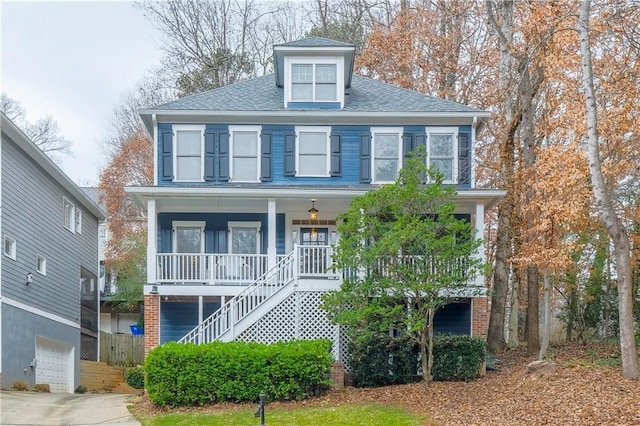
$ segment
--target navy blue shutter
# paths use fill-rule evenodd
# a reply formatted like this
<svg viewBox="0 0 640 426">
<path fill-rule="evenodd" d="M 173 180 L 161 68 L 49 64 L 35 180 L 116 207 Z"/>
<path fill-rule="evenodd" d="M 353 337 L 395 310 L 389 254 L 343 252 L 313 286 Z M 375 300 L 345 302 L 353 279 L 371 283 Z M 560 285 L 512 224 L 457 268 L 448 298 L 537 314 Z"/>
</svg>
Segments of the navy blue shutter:
<svg viewBox="0 0 640 426">
<path fill-rule="evenodd" d="M 262 132 L 261 137 L 261 182 L 272 182 L 272 134 L 269 132 Z"/>
<path fill-rule="evenodd" d="M 295 168 L 295 134 L 285 134 L 284 159 L 284 176 L 295 176 L 296 171 Z"/>
<path fill-rule="evenodd" d="M 215 253 L 214 246 L 215 248 L 215 229 L 207 228 L 205 228 L 205 253 Z"/>
<path fill-rule="evenodd" d="M 172 253 L 172 228 L 160 228 L 160 237 L 159 248 L 161 253 Z"/>
<path fill-rule="evenodd" d="M 423 149 L 426 149 L 426 134 L 422 133 L 423 134 L 415 134 L 413 144 L 413 151 L 417 151 L 420 147 L 423 147 Z"/>
<path fill-rule="evenodd" d="M 331 134 L 330 138 L 331 148 L 331 166 L 330 177 L 337 177 L 342 176 L 341 161 L 341 134 Z"/>
<path fill-rule="evenodd" d="M 360 183 L 371 183 L 371 134 L 367 132 L 360 135 Z"/>
<path fill-rule="evenodd" d="M 211 181 L 215 180 L 214 168 L 215 160 L 215 132 L 208 130 L 205 133 L 205 144 L 204 171 L 204 181 Z"/>
<path fill-rule="evenodd" d="M 229 134 L 225 132 L 219 132 L 218 135 L 218 179 L 225 182 L 229 180 Z"/>
<path fill-rule="evenodd" d="M 403 154 L 404 158 L 408 158 L 411 152 L 414 151 L 414 135 L 410 133 L 404 133 L 403 136 Z"/>
<path fill-rule="evenodd" d="M 169 181 L 173 180 L 173 153 L 172 151 L 173 147 L 172 136 L 173 138 L 172 130 L 162 130 L 160 134 L 161 155 L 162 163 L 162 181 Z"/>
<path fill-rule="evenodd" d="M 220 228 L 216 230 L 216 234 L 214 248 L 215 253 L 227 253 L 228 249 L 227 244 L 227 240 L 228 230 L 224 228 Z"/>
<path fill-rule="evenodd" d="M 458 138 L 458 184 L 469 184 L 471 176 L 470 141 L 470 135 L 467 133 L 459 133 Z"/>
</svg>

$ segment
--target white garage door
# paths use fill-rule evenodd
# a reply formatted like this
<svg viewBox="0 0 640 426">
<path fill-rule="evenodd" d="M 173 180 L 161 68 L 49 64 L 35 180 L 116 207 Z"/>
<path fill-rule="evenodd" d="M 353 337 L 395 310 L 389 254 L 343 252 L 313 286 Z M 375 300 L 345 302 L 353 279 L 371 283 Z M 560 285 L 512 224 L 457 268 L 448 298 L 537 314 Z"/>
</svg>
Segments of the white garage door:
<svg viewBox="0 0 640 426">
<path fill-rule="evenodd" d="M 40 337 L 36 337 L 36 349 L 35 353 L 37 362 L 36 367 L 36 383 L 42 383 L 49 384 L 51 392 L 73 392 L 73 346 L 60 342 Z"/>
</svg>

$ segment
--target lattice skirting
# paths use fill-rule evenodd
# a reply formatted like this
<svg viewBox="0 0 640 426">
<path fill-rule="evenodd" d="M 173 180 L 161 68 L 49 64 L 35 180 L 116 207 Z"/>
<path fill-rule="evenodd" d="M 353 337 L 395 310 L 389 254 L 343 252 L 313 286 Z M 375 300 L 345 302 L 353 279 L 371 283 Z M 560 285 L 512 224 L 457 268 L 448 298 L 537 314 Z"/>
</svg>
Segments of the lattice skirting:
<svg viewBox="0 0 640 426">
<path fill-rule="evenodd" d="M 246 330 L 239 335 L 236 340 L 245 341 L 252 341 L 264 343 L 271 343 L 296 339 L 307 340 L 325 338 L 331 340 L 333 345 L 332 350 L 335 359 L 344 363 L 347 359 L 347 339 L 340 331 L 339 326 L 331 324 L 325 313 L 320 307 L 322 303 L 321 297 L 326 292 L 295 292 Z"/>
</svg>

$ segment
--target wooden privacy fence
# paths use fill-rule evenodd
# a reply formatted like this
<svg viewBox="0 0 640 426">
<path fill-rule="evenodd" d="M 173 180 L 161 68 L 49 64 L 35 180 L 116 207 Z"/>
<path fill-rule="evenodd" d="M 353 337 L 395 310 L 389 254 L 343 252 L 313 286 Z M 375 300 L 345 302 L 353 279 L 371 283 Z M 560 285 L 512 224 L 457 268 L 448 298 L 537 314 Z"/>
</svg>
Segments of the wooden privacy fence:
<svg viewBox="0 0 640 426">
<path fill-rule="evenodd" d="M 144 361 L 144 335 L 116 334 L 100 332 L 100 361 L 112 366 L 120 366 L 125 367 L 130 366 L 141 365 Z"/>
</svg>

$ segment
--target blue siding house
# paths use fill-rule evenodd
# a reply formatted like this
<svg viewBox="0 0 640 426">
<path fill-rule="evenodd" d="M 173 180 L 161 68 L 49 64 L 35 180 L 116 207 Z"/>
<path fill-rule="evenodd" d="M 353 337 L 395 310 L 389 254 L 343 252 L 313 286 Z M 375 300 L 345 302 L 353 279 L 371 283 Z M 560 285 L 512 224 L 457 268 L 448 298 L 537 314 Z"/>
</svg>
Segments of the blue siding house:
<svg viewBox="0 0 640 426">
<path fill-rule="evenodd" d="M 0 172 L 0 238 L 2 242 L 2 253 L 0 257 L 0 376 L 2 389 L 10 389 L 15 381 L 22 381 L 31 386 L 37 383 L 48 383 L 52 392 L 73 392 L 80 382 L 80 359 L 98 360 L 98 221 L 104 218 L 101 211 L 18 127 L 2 114 L 1 119 Z"/>
<path fill-rule="evenodd" d="M 332 268 L 331 253 L 337 240 L 336 217 L 359 195 L 395 180 L 407 154 L 421 145 L 427 150 L 429 164 L 444 172 L 446 183 L 457 186 L 458 214 L 466 216 L 476 227 L 478 236 L 483 236 L 485 212 L 505 194 L 503 190 L 477 189 L 474 184 L 474 135 L 490 116 L 487 112 L 354 75 L 355 46 L 316 36 L 274 46 L 274 73 L 190 96 L 139 112 L 155 142 L 154 186 L 127 188 L 128 192 L 148 214 L 147 284 L 145 288 L 145 324 L 146 350 L 168 341 L 252 340 L 266 342 L 299 338 L 331 338 L 334 342 L 334 355 L 339 361 L 345 354 L 339 328 L 331 324 L 319 308 L 322 294 L 340 288 L 342 273 Z M 487 324 L 487 299 L 469 296 L 453 308 L 443 310 L 436 323 L 451 330 L 484 336 Z M 484 287 L 484 276 L 469 283 L 470 288 Z"/>
</svg>

